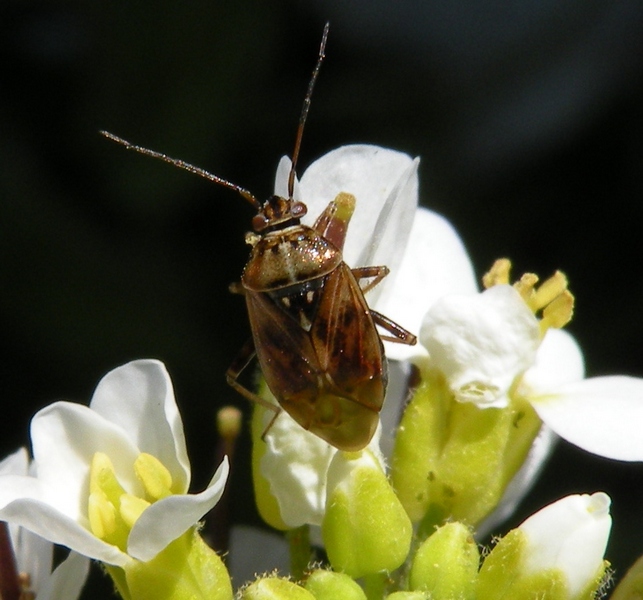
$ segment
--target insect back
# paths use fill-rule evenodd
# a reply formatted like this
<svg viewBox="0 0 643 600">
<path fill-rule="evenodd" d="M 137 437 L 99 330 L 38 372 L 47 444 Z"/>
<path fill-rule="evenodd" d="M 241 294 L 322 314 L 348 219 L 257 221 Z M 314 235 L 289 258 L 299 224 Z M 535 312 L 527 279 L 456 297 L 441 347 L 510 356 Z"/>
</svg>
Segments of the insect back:
<svg viewBox="0 0 643 600">
<path fill-rule="evenodd" d="M 386 273 L 386 267 L 351 270 L 343 260 L 341 251 L 349 221 L 355 207 L 355 197 L 342 192 L 328 206 L 312 228 L 299 224 L 275 230 L 255 239 L 249 260 L 240 280 L 244 289 L 253 338 L 253 346 L 267 384 L 283 409 L 301 425 L 337 448 L 352 451 L 365 447 L 375 433 L 387 383 L 385 356 L 373 313 L 366 303 L 359 278 L 382 278 Z M 233 363 L 229 379 L 236 388 L 238 371 Z M 238 364 L 246 363 L 246 354 Z"/>
</svg>

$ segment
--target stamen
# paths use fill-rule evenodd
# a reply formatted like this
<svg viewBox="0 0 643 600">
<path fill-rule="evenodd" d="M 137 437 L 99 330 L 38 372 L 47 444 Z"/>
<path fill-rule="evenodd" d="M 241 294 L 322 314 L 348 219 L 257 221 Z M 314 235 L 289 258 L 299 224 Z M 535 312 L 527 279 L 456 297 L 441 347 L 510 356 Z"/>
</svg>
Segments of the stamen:
<svg viewBox="0 0 643 600">
<path fill-rule="evenodd" d="M 137 476 L 143 485 L 146 492 L 150 499 L 154 501 L 171 495 L 172 477 L 167 468 L 155 457 L 146 453 L 141 453 L 134 462 L 134 469 Z"/>
<path fill-rule="evenodd" d="M 116 511 L 114 505 L 108 500 L 106 496 L 101 490 L 90 493 L 88 503 L 88 516 L 91 530 L 98 539 L 106 540 L 112 537 L 117 528 L 116 523 Z"/>
<path fill-rule="evenodd" d="M 513 286 L 530 309 L 536 316 L 539 311 L 543 311 L 539 324 L 541 333 L 543 337 L 548 328 L 562 328 L 572 319 L 574 304 L 574 298 L 567 288 L 568 281 L 565 275 L 560 271 L 556 271 L 552 276 L 537 286 L 539 279 L 537 275 L 532 273 L 525 273 Z M 511 264 L 508 259 L 498 259 L 483 278 L 483 284 L 485 288 L 509 283 Z"/>
<path fill-rule="evenodd" d="M 150 503 L 143 499 L 130 494 L 125 494 L 121 497 L 120 514 L 124 522 L 131 528 L 135 523 L 144 511 L 144 510 L 150 506 Z"/>
<path fill-rule="evenodd" d="M 487 289 L 496 285 L 508 284 L 511 267 L 511 260 L 504 258 L 496 260 L 489 271 L 483 276 L 482 280 L 484 288 Z"/>
<path fill-rule="evenodd" d="M 554 275 L 542 283 L 536 292 L 534 299 L 534 310 L 538 310 L 546 306 L 555 300 L 560 295 L 567 290 L 568 282 L 566 276 L 560 271 L 556 271 Z"/>
<path fill-rule="evenodd" d="M 90 493 L 102 493 L 108 501 L 117 506 L 120 498 L 125 491 L 118 481 L 116 477 L 113 465 L 109 457 L 105 453 L 97 452 L 93 455 L 90 471 Z"/>
<path fill-rule="evenodd" d="M 545 333 L 546 329 L 550 327 L 557 328 L 563 328 L 571 319 L 573 314 L 574 302 L 574 297 L 567 289 L 544 308 L 542 319 L 540 323 L 541 333 Z"/>
<path fill-rule="evenodd" d="M 524 273 L 521 279 L 513 284 L 514 289 L 519 293 L 527 305 L 535 312 L 535 310 L 532 305 L 535 294 L 535 287 L 539 280 L 538 275 L 531 273 Z"/>
</svg>

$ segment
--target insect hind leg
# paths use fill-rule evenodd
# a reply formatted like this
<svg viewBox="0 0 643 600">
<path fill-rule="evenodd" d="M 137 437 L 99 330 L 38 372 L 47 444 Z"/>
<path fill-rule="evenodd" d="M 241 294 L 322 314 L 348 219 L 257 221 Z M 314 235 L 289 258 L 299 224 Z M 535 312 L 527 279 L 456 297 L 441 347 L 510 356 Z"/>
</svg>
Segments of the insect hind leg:
<svg viewBox="0 0 643 600">
<path fill-rule="evenodd" d="M 361 267 L 350 269 L 358 281 L 361 279 L 367 279 L 372 278 L 372 280 L 365 284 L 361 289 L 362 293 L 365 294 L 372 289 L 386 277 L 390 272 L 388 267 L 384 266 L 370 266 L 366 267 Z"/>
<path fill-rule="evenodd" d="M 371 310 L 370 312 L 374 322 L 392 335 L 385 335 L 379 334 L 382 340 L 409 345 L 415 345 L 417 341 L 417 337 L 389 318 L 375 311 Z"/>
<path fill-rule="evenodd" d="M 241 374 L 248 366 L 256 354 L 253 338 L 250 338 L 243 346 L 226 372 L 227 383 L 240 394 L 250 401 L 263 407 L 273 412 L 273 416 L 261 435 L 262 441 L 271 428 L 282 409 L 251 391 L 240 383 L 238 379 Z"/>
</svg>

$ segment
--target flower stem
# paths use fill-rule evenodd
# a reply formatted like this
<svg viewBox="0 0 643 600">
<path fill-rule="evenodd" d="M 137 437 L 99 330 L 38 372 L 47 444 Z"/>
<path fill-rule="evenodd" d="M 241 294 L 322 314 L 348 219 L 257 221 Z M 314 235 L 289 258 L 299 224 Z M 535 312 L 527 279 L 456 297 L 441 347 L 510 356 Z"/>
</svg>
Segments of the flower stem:
<svg viewBox="0 0 643 600">
<path fill-rule="evenodd" d="M 289 530 L 286 534 L 289 543 L 290 551 L 290 568 L 292 577 L 296 580 L 302 580 L 309 564 L 311 559 L 311 548 L 309 534 L 309 528 L 307 524 L 303 526 Z"/>
<path fill-rule="evenodd" d="M 0 597 L 3 600 L 19 600 L 21 591 L 20 588 L 16 561 L 11 542 L 7 523 L 0 520 Z"/>
</svg>

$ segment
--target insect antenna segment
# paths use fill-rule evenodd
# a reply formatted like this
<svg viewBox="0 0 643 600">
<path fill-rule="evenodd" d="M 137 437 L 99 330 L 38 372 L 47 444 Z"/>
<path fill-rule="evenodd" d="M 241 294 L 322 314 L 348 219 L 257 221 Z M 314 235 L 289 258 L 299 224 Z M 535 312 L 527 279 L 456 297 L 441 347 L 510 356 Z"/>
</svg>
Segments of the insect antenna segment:
<svg viewBox="0 0 643 600">
<path fill-rule="evenodd" d="M 294 183 L 296 175 L 296 170 L 304 129 L 311 103 L 313 90 L 319 74 L 321 66 L 325 57 L 325 50 L 329 29 L 329 22 L 327 22 L 324 28 L 317 61 L 310 80 L 304 101 L 297 131 L 288 181 L 288 198 L 292 200 L 294 191 Z"/>
<path fill-rule="evenodd" d="M 257 199 L 250 191 L 227 180 L 217 176 L 199 167 L 193 165 L 182 160 L 174 158 L 159 152 L 140 146 L 134 144 L 109 132 L 103 130 L 98 132 L 105 137 L 123 146 L 127 149 L 162 160 L 177 167 L 235 191 L 244 198 L 257 210 L 261 209 L 261 204 Z"/>
</svg>

